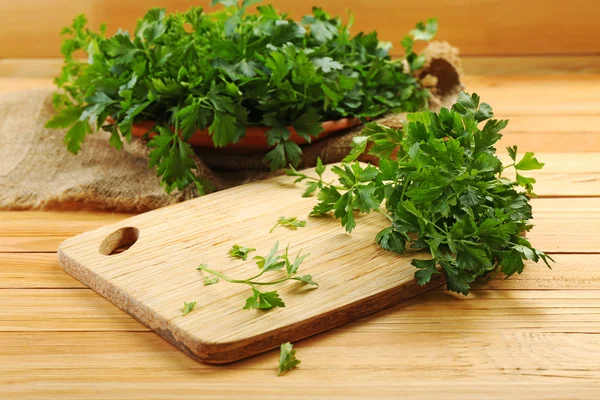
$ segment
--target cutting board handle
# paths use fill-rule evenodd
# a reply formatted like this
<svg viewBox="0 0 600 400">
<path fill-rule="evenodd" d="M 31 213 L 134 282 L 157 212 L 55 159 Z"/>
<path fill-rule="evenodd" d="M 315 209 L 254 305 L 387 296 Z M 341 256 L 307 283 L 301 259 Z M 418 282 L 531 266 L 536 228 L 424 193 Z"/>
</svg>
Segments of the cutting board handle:
<svg viewBox="0 0 600 400">
<path fill-rule="evenodd" d="M 125 251 L 137 241 L 139 237 L 139 230 L 134 227 L 127 226 L 118 229 L 106 237 L 99 246 L 99 252 L 103 255 L 109 255 L 121 253 Z"/>
</svg>

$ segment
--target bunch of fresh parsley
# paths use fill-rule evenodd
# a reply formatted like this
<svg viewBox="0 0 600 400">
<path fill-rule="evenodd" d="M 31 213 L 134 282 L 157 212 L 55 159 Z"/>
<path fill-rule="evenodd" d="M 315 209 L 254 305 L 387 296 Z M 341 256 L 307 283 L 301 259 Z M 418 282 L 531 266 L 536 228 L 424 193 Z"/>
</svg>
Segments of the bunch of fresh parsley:
<svg viewBox="0 0 600 400">
<path fill-rule="evenodd" d="M 271 149 L 264 158 L 272 169 L 299 164 L 301 148 L 290 140 L 289 126 L 308 141 L 322 131 L 321 122 L 345 117 L 372 118 L 391 111 L 415 111 L 424 108 L 427 102 L 427 93 L 412 72 L 423 67 L 425 59 L 413 51 L 414 40 L 431 40 L 438 29 L 434 19 L 420 24 L 401 42 L 407 53 L 404 60 L 391 60 L 389 54 L 391 44 L 378 41 L 376 32 L 351 36 L 348 25 L 317 8 L 299 23 L 276 11 L 271 5 L 259 6 L 255 14 L 247 14 L 245 10 L 259 0 L 213 0 L 212 4 L 222 3 L 226 9 L 206 14 L 199 6 L 185 12 L 165 15 L 165 9 L 152 9 L 139 21 L 133 35 L 123 30 L 107 38 L 104 26 L 97 32 L 90 30 L 83 14 L 77 17 L 72 26 L 64 29 L 65 40 L 61 48 L 65 61 L 62 73 L 55 81 L 61 92 L 53 98 L 58 114 L 46 124 L 51 128 L 68 128 L 65 139 L 69 151 L 77 154 L 88 132 L 101 128 L 111 134 L 110 142 L 116 149 L 121 149 L 123 139 L 131 140 L 133 123 L 146 120 L 155 121 L 155 126 L 147 133 L 153 138 L 147 143 L 151 149 L 149 165 L 156 168 L 167 191 L 194 184 L 201 195 L 208 188 L 207 183 L 198 177 L 191 147 L 186 141 L 199 129 L 208 129 L 215 147 L 221 147 L 244 138 L 246 126 L 261 125 L 271 128 L 266 134 Z M 88 55 L 85 62 L 75 57 L 82 51 Z"/>
<path fill-rule="evenodd" d="M 426 284 L 434 274 L 445 273 L 448 289 L 466 295 L 472 282 L 498 270 L 507 276 L 524 271 L 524 260 L 543 261 L 549 266 L 550 257 L 532 246 L 523 234 L 531 228 L 532 209 L 529 200 L 536 179 L 523 176 L 521 171 L 541 169 L 543 165 L 529 151 L 518 161 L 516 146 L 507 149 L 513 162 L 505 167 L 496 155 L 495 143 L 502 137 L 500 132 L 509 121 L 493 119 L 492 107 L 481 102 L 478 96 L 461 93 L 456 104 L 450 109 L 442 108 L 439 113 L 428 111 L 410 114 L 402 130 L 369 123 L 361 136 L 354 137 L 352 150 L 341 166 L 333 166 L 332 170 L 338 177 L 339 184 L 322 184 L 317 196 L 319 201 L 310 215 L 321 215 L 332 211 L 349 233 L 356 227 L 355 212 L 368 213 L 373 211 L 380 212 L 389 220 L 389 226 L 377 234 L 376 241 L 383 249 L 402 254 L 408 246 L 428 252 L 430 258 L 413 260 L 412 264 L 417 268 L 415 276 L 421 286 Z M 379 166 L 363 166 L 354 160 L 366 151 L 379 159 Z M 516 181 L 502 177 L 503 171 L 511 166 L 517 170 Z M 304 174 L 290 168 L 288 175 L 302 178 Z"/>
</svg>

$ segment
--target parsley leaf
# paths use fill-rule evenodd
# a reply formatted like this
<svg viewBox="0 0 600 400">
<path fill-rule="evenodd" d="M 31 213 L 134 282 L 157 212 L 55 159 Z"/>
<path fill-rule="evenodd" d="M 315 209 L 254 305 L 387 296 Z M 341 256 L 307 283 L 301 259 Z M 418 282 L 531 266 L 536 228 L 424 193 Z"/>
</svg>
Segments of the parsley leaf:
<svg viewBox="0 0 600 400">
<path fill-rule="evenodd" d="M 296 352 L 293 348 L 293 344 L 288 342 L 281 344 L 280 348 L 280 352 L 278 372 L 278 376 L 280 376 L 284 373 L 296 367 L 302 362 L 296 358 Z"/>
<path fill-rule="evenodd" d="M 287 227 L 288 229 L 295 230 L 300 227 L 302 227 L 306 226 L 306 221 L 304 220 L 300 220 L 296 217 L 289 217 L 280 216 L 278 221 L 273 227 L 270 231 L 271 234 L 278 226 Z"/>
<path fill-rule="evenodd" d="M 230 250 L 229 251 L 229 255 L 234 258 L 239 258 L 243 260 L 247 259 L 249 253 L 256 250 L 257 249 L 238 245 L 239 244 L 234 244 Z"/>
<path fill-rule="evenodd" d="M 271 309 L 277 307 L 285 307 L 284 303 L 279 296 L 278 291 L 265 292 L 261 292 L 254 288 L 253 289 L 253 295 L 246 299 L 246 303 L 243 309 L 257 309 L 266 310 Z"/>
<path fill-rule="evenodd" d="M 207 286 L 218 283 L 219 281 L 219 277 L 213 276 L 215 277 L 205 277 L 204 280 L 204 285 Z"/>
<path fill-rule="evenodd" d="M 196 302 L 195 301 L 187 303 L 188 302 L 184 302 L 183 314 L 182 315 L 184 316 L 188 314 L 195 308 L 196 304 Z"/>
</svg>

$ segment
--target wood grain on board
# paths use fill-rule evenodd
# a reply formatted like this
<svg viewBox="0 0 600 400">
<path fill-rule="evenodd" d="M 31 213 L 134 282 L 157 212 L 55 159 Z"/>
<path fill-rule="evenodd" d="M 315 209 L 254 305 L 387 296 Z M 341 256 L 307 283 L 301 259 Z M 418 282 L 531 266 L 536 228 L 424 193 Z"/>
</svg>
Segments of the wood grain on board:
<svg viewBox="0 0 600 400">
<path fill-rule="evenodd" d="M 600 39 L 597 33 L 597 22 L 600 18 L 600 5 L 594 1 L 584 0 L 560 1 L 526 0 L 496 0 L 480 1 L 458 0 L 428 0 L 416 2 L 406 2 L 394 0 L 381 0 L 376 3 L 359 0 L 323 0 L 319 1 L 271 0 L 276 9 L 290 13 L 292 17 L 297 19 L 309 12 L 313 5 L 319 5 L 332 14 L 345 16 L 348 9 L 354 14 L 353 32 L 378 30 L 380 39 L 395 43 L 395 53 L 401 52 L 399 41 L 417 22 L 436 16 L 440 24 L 438 39 L 449 41 L 467 55 L 529 55 L 533 54 L 560 55 L 572 54 L 576 55 L 597 54 L 600 47 Z M 208 6 L 209 0 L 157 0 L 151 3 L 141 0 L 24 0 L 20 1 L 0 0 L 3 22 L 0 26 L 0 58 L 17 57 L 58 57 L 61 42 L 60 31 L 71 22 L 76 15 L 84 12 L 90 21 L 90 26 L 96 30 L 101 23 L 107 23 L 109 33 L 113 33 L 120 27 L 131 31 L 150 6 L 166 7 L 169 11 L 184 10 L 192 6 Z"/>
</svg>

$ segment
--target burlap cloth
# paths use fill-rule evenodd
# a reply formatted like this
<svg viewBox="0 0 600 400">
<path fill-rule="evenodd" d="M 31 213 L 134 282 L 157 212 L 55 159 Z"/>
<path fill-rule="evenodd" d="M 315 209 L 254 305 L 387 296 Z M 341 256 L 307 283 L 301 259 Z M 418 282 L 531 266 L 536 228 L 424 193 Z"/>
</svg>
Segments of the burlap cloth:
<svg viewBox="0 0 600 400">
<path fill-rule="evenodd" d="M 45 129 L 44 125 L 53 113 L 50 90 L 34 90 L 0 94 L 0 209 L 13 210 L 57 208 L 62 205 L 77 202 L 117 211 L 145 211 L 185 200 L 195 196 L 195 191 L 191 189 L 166 195 L 154 170 L 148 169 L 147 146 L 140 140 L 134 140 L 119 151 L 109 146 L 107 135 L 103 132 L 97 132 L 87 137 L 80 153 L 76 156 L 69 153 L 63 142 L 65 131 Z M 462 87 L 460 79 L 462 72 L 457 50 L 446 43 L 432 43 L 423 51 L 428 61 L 420 76 L 426 86 L 431 91 L 430 108 L 435 109 L 452 104 Z M 213 183 L 218 190 L 267 177 L 271 175 L 263 162 L 264 154 L 238 155 L 214 154 L 207 150 L 198 152 L 196 161 L 200 175 Z M 358 127 L 303 147 L 302 167 L 313 166 L 319 155 L 325 164 L 340 161 L 348 152 L 351 139 L 362 130 Z M 400 126 L 404 115 L 390 115 L 376 122 L 396 127 Z"/>
</svg>

